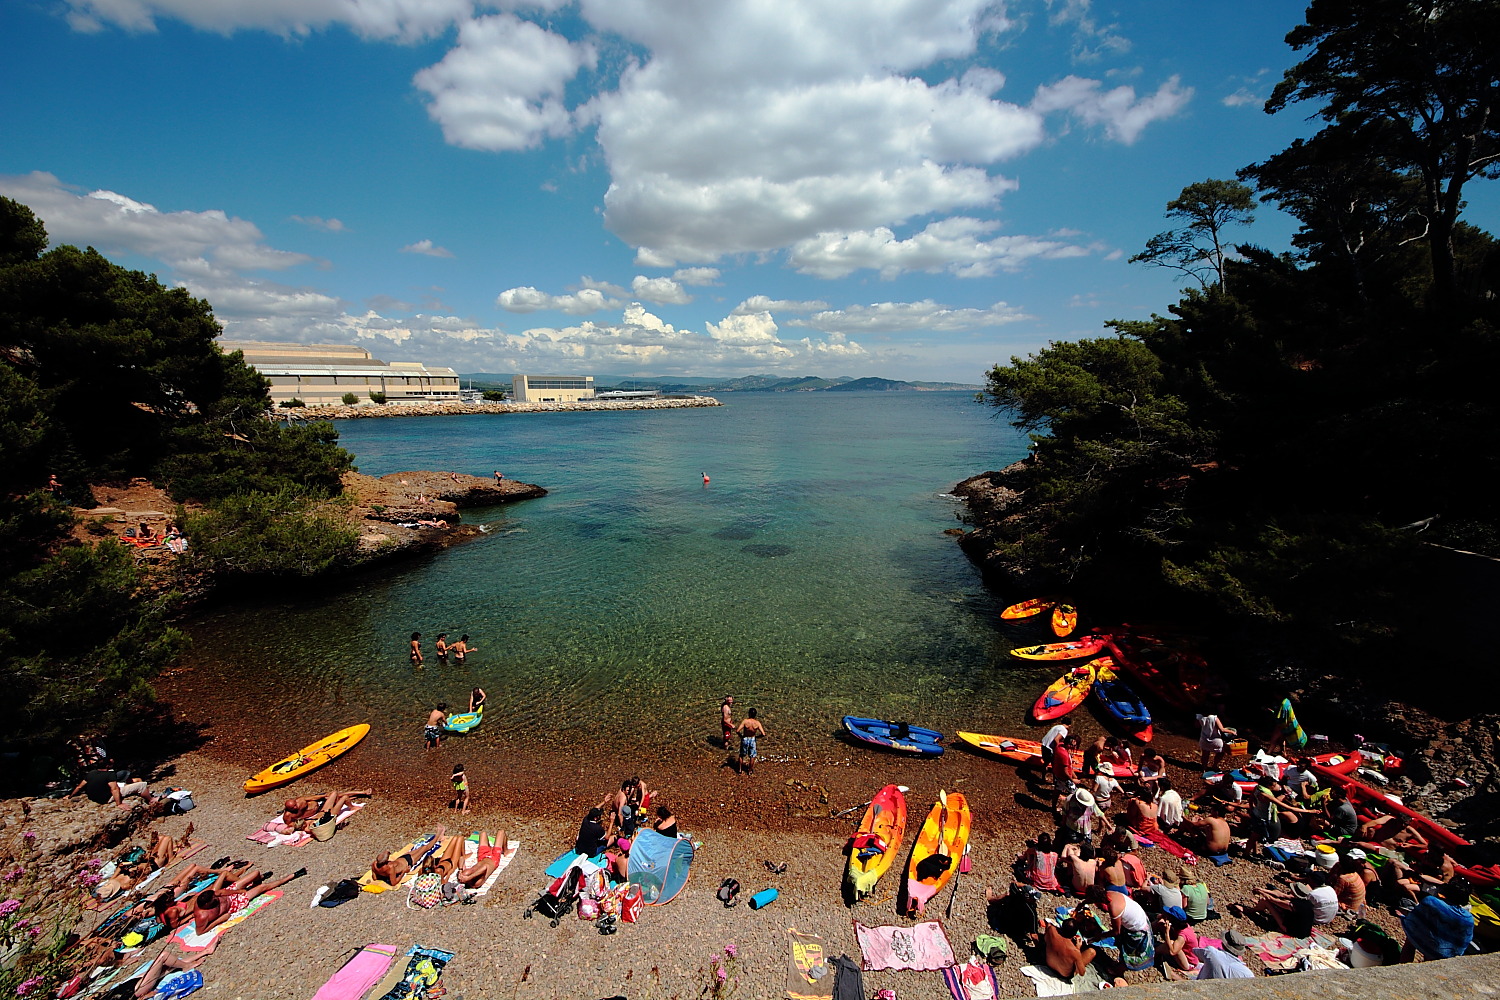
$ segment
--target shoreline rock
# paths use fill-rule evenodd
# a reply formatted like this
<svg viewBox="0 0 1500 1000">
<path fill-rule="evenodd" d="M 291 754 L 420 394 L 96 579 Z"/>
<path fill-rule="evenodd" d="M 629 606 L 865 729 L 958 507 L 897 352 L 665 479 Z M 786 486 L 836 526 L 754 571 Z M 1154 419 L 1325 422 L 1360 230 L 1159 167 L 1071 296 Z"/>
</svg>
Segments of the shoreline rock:
<svg viewBox="0 0 1500 1000">
<path fill-rule="evenodd" d="M 288 409 L 279 408 L 267 414 L 271 420 L 287 419 L 326 420 L 487 414 L 498 415 L 549 412 L 585 412 L 653 410 L 723 406 L 720 401 L 709 396 L 679 399 L 635 400 L 594 400 L 571 403 L 520 403 L 498 402 L 462 403 L 308 406 Z"/>
</svg>

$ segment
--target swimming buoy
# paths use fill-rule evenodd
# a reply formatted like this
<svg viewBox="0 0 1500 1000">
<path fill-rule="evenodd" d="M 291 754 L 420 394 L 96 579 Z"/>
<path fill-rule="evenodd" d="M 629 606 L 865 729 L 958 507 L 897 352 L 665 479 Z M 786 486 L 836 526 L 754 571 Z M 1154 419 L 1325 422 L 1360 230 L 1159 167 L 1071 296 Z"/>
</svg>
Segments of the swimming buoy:
<svg viewBox="0 0 1500 1000">
<path fill-rule="evenodd" d="M 710 483 L 710 478 L 707 474 L 703 474 L 702 477 L 703 483 L 706 485 Z"/>
</svg>

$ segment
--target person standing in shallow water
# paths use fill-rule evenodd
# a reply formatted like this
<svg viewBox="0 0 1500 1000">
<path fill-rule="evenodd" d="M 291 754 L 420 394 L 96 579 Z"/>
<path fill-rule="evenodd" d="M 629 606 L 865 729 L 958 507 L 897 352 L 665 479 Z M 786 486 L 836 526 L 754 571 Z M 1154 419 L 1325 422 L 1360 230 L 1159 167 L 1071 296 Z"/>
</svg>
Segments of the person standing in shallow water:
<svg viewBox="0 0 1500 1000">
<path fill-rule="evenodd" d="M 722 741 L 723 746 L 727 751 L 731 745 L 730 740 L 736 729 L 732 716 L 733 696 L 726 696 L 721 703 L 721 719 Z"/>
<path fill-rule="evenodd" d="M 461 664 L 465 661 L 466 655 L 470 652 L 475 651 L 473 647 L 468 646 L 468 634 L 463 634 L 458 641 L 452 644 L 449 648 L 453 655 L 456 662 Z"/>
<path fill-rule="evenodd" d="M 420 665 L 425 661 L 421 650 L 421 632 L 412 632 L 410 640 L 410 660 L 413 665 Z"/>
<path fill-rule="evenodd" d="M 767 736 L 766 731 L 757 718 L 757 709 L 752 708 L 748 711 L 746 719 L 741 722 L 738 728 L 741 739 L 739 756 L 741 774 L 752 773 L 758 754 L 758 739 Z"/>
<path fill-rule="evenodd" d="M 447 633 L 443 632 L 438 634 L 435 641 L 435 647 L 437 659 L 441 663 L 446 663 L 448 658 L 448 653 L 449 647 L 446 638 Z"/>
</svg>

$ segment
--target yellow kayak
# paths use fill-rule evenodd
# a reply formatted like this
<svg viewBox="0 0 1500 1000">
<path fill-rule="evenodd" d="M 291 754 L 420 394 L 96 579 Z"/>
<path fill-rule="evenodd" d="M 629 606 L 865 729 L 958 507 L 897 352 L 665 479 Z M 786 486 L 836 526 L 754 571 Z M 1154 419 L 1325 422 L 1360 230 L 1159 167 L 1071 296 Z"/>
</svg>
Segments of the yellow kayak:
<svg viewBox="0 0 1500 1000">
<path fill-rule="evenodd" d="M 1050 621 L 1051 627 L 1056 636 L 1064 638 L 1072 633 L 1077 627 L 1079 616 L 1077 606 L 1062 602 L 1053 608 Z"/>
<path fill-rule="evenodd" d="M 1001 618 L 1007 620 L 1018 620 L 1034 616 L 1053 607 L 1056 603 L 1056 598 L 1043 597 L 1026 600 L 1006 607 L 1001 613 Z"/>
<path fill-rule="evenodd" d="M 956 870 L 968 840 L 971 828 L 971 815 L 964 794 L 955 792 L 941 795 L 929 813 L 918 836 L 908 865 L 907 890 L 908 913 L 915 916 L 923 914 L 926 904 L 946 886 Z M 945 866 L 924 863 L 931 855 L 946 854 L 949 863 Z"/>
<path fill-rule="evenodd" d="M 287 784 L 328 763 L 357 745 L 370 732 L 370 725 L 361 723 L 336 732 L 279 761 L 245 781 L 243 786 L 246 793 L 254 794 Z"/>
</svg>

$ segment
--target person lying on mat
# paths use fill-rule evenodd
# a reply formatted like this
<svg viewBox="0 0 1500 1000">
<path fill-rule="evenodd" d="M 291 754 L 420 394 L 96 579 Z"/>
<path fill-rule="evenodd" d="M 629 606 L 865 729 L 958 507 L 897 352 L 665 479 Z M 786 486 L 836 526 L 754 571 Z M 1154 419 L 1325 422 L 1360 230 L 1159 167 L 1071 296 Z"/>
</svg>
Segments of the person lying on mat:
<svg viewBox="0 0 1500 1000">
<path fill-rule="evenodd" d="M 158 955 L 137 984 L 133 996 L 139 1000 L 144 1000 L 156 994 L 158 985 L 167 974 L 197 968 L 212 952 L 201 952 L 190 956 L 182 954 L 170 941 Z"/>
<path fill-rule="evenodd" d="M 281 820 L 283 824 L 298 829 L 305 829 L 308 821 L 316 821 L 325 815 L 337 816 L 344 809 L 353 804 L 353 798 L 373 796 L 373 789 L 355 790 L 330 790 L 319 795 L 289 798 L 285 800 Z"/>
<path fill-rule="evenodd" d="M 1429 845 L 1427 840 L 1411 826 L 1410 819 L 1403 814 L 1387 814 L 1362 823 L 1359 831 L 1357 843 L 1368 849 L 1390 848 L 1413 854 L 1425 851 Z"/>
<path fill-rule="evenodd" d="M 389 852 L 382 852 L 376 856 L 370 868 L 373 878 L 394 888 L 419 863 L 419 859 L 430 853 L 433 844 L 439 844 L 446 833 L 446 826 L 438 825 L 432 840 L 426 843 L 423 849 L 417 850 L 415 856 L 409 851 L 393 857 Z"/>
<path fill-rule="evenodd" d="M 456 836 L 449 843 L 438 851 L 429 855 L 422 863 L 421 870 L 437 874 L 440 881 L 444 881 L 460 867 L 463 853 L 463 838 Z"/>
<path fill-rule="evenodd" d="M 497 869 L 507 847 L 507 833 L 503 828 L 491 839 L 486 832 L 480 831 L 475 863 L 458 871 L 457 881 L 469 889 L 475 889 L 482 885 Z"/>
<path fill-rule="evenodd" d="M 252 870 L 234 882 L 227 882 L 228 875 L 220 875 L 214 886 L 200 892 L 194 899 L 193 916 L 196 933 L 203 934 L 247 908 L 255 898 L 307 874 L 307 869 L 301 868 L 292 874 L 273 881 L 267 881 L 261 872 Z"/>
</svg>

